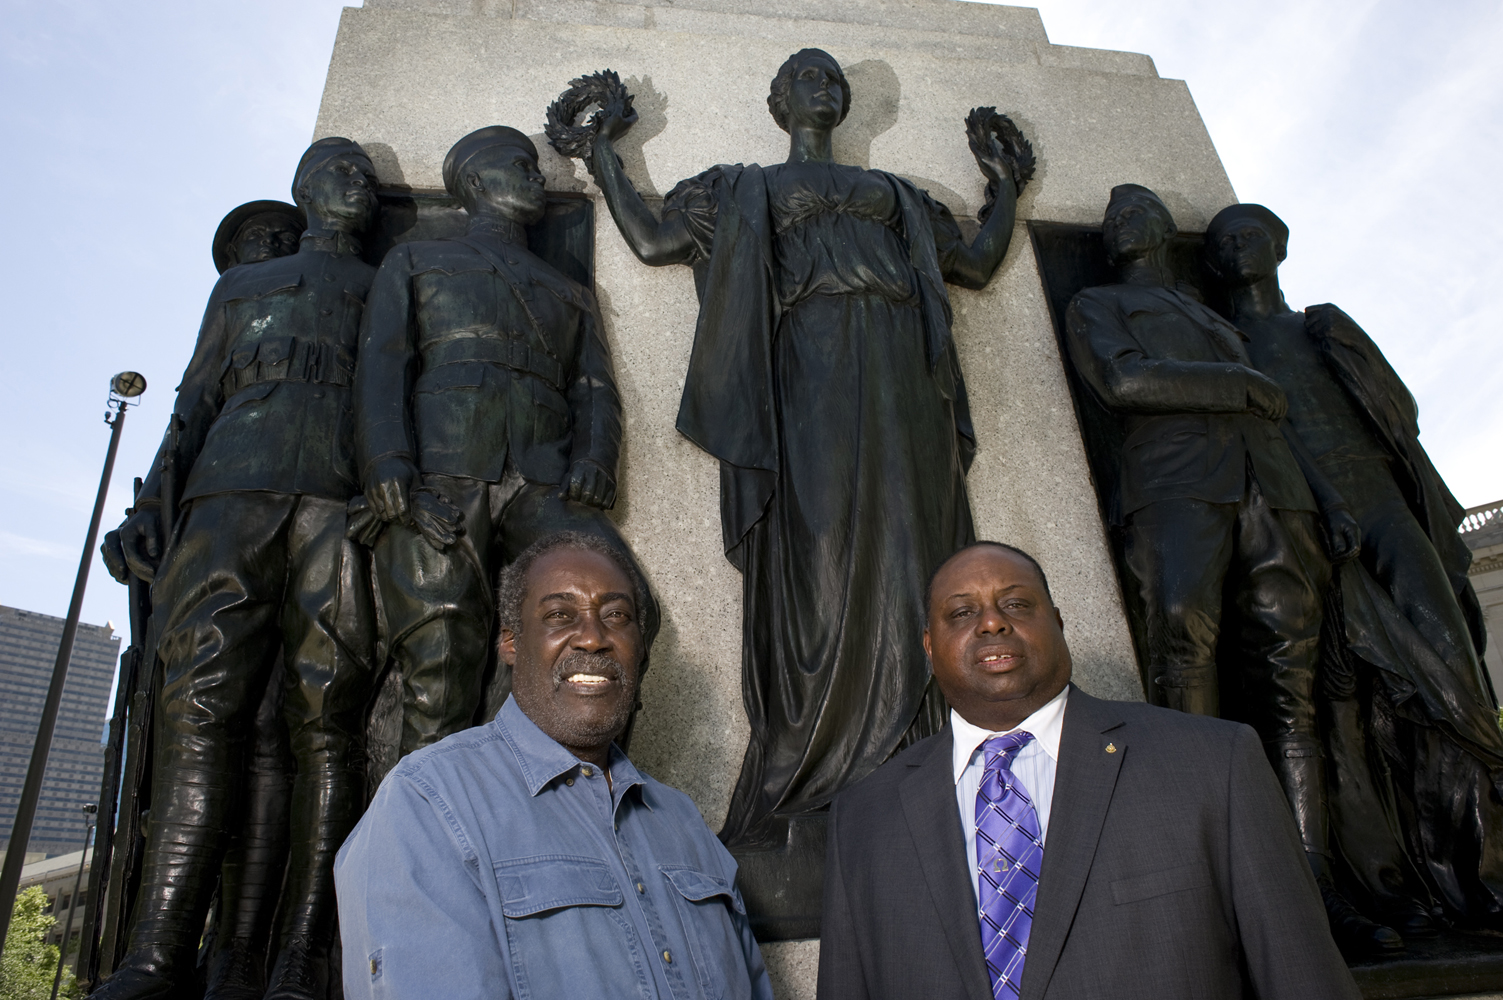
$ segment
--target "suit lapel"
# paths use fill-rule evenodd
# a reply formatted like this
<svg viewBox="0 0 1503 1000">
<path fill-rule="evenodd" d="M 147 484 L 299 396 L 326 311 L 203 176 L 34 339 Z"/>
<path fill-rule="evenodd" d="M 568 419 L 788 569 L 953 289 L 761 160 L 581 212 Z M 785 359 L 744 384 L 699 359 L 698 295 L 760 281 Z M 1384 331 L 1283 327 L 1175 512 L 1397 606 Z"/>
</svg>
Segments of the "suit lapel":
<svg viewBox="0 0 1503 1000">
<path fill-rule="evenodd" d="M 931 750 L 898 787 L 903 811 L 927 885 L 944 933 L 970 1000 L 991 1000 L 991 989 L 980 942 L 979 920 L 968 872 L 964 838 L 959 819 L 952 762 L 953 733 L 948 724 L 940 736 L 932 741 Z"/>
<path fill-rule="evenodd" d="M 1020 1000 L 1040 1000 L 1046 992 L 1072 924 L 1092 864 L 1120 768 L 1127 749 L 1123 733 L 1113 731 L 1123 723 L 1110 704 L 1091 697 L 1072 685 L 1066 706 L 1051 813 L 1033 922 L 1030 933 Z"/>
</svg>

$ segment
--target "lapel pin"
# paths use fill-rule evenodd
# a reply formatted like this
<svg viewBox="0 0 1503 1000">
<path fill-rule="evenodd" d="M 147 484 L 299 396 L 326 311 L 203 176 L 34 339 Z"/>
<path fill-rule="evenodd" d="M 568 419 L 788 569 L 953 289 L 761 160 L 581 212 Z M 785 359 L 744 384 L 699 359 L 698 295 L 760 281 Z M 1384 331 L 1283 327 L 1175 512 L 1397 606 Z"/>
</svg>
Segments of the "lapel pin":
<svg viewBox="0 0 1503 1000">
<path fill-rule="evenodd" d="M 1114 743 L 1108 743 L 1105 748 L 1105 752 L 1110 754 L 1112 753 L 1116 753 L 1117 749 Z"/>
</svg>

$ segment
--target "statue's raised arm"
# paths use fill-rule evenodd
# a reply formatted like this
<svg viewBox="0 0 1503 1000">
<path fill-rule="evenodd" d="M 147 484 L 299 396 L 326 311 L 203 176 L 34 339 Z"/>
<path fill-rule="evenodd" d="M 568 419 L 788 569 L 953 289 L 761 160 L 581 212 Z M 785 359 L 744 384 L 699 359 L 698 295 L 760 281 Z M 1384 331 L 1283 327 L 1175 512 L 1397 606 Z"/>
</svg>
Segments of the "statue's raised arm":
<svg viewBox="0 0 1503 1000">
<path fill-rule="evenodd" d="M 648 265 L 657 266 L 687 262 L 695 245 L 682 219 L 673 213 L 661 221 L 654 215 L 628 177 L 612 144 L 634 125 L 638 117 L 629 94 L 614 71 L 607 70 L 573 80 L 570 88 L 549 109 L 546 130 L 552 144 L 561 154 L 582 159 L 601 190 L 617 227 L 637 257 Z M 576 126 L 573 121 L 584 108 L 597 103 L 601 106 L 584 126 Z"/>
<path fill-rule="evenodd" d="M 967 288 L 978 289 L 987 285 L 1007 253 L 1015 223 L 1017 198 L 1036 166 L 1031 145 L 1010 118 L 997 112 L 993 106 L 972 109 L 966 120 L 967 136 L 971 150 L 987 182 L 985 200 L 977 216 L 983 224 L 971 244 L 957 243 L 944 272 L 946 280 Z"/>
<path fill-rule="evenodd" d="M 627 174 L 613 144 L 639 120 L 631 95 L 610 69 L 576 79 L 549 109 L 547 131 L 553 145 L 561 154 L 582 160 L 602 193 L 620 232 L 639 259 L 652 266 L 689 262 L 694 258 L 695 240 L 681 213 L 666 210 L 662 219 L 654 215 Z M 985 202 L 977 214 L 982 224 L 973 242 L 955 241 L 941 263 L 944 280 L 969 288 L 984 288 L 1006 256 L 1015 222 L 1017 197 L 1036 169 L 1031 145 L 1010 118 L 991 107 L 977 107 L 964 121 L 969 146 L 986 180 Z M 781 74 L 767 100 L 774 118 L 790 135 L 789 162 L 833 162 L 832 135 L 840 120 L 828 124 L 829 110 L 815 106 L 827 102 L 791 101 L 795 86 L 824 75 L 817 65 L 799 67 L 800 74 L 779 85 Z M 574 124 L 579 113 L 592 106 L 599 106 L 585 125 Z M 848 96 L 839 119 L 850 109 Z"/>
</svg>

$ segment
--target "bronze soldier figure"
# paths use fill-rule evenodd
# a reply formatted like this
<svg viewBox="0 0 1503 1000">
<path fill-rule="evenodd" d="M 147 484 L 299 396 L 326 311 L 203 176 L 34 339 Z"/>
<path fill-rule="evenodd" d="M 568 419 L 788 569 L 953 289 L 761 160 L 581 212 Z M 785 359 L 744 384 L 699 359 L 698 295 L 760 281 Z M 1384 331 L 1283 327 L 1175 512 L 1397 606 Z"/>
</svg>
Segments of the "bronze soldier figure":
<svg viewBox="0 0 1503 1000">
<path fill-rule="evenodd" d="M 314 142 L 298 165 L 292 193 L 310 221 L 296 254 L 228 269 L 215 287 L 176 404 L 172 430 L 120 536 L 130 571 L 153 583 L 163 681 L 158 710 L 150 833 L 127 956 L 94 995 L 109 998 L 168 997 L 191 972 L 234 798 L 240 789 L 245 741 L 279 652 L 285 661 L 285 715 L 298 768 L 291 807 L 292 847 L 283 900 L 280 948 L 267 998 L 322 998 L 334 915 L 332 858 L 361 808 L 363 710 L 370 695 L 374 618 L 364 554 L 346 539 L 346 501 L 357 492 L 350 400 L 361 308 L 375 271 L 359 259 L 359 239 L 377 213 L 374 167 L 358 145 L 345 138 Z M 163 525 L 161 510 L 179 499 L 182 513 L 175 525 Z M 184 482 L 180 499 L 165 495 L 164 479 Z"/>
<path fill-rule="evenodd" d="M 1338 648 L 1329 651 L 1323 690 L 1329 716 L 1334 838 L 1377 905 L 1409 935 L 1434 929 L 1425 905 L 1414 900 L 1409 867 L 1391 830 L 1405 829 L 1427 884 L 1453 919 L 1496 923 L 1503 914 L 1503 735 L 1498 728 L 1496 699 L 1479 658 L 1486 638 L 1477 597 L 1466 574 L 1471 554 L 1456 532 L 1464 513 L 1421 447 L 1414 399 L 1371 338 L 1334 305 L 1313 306 L 1303 313 L 1290 310 L 1279 287 L 1278 268 L 1287 255 L 1288 228 L 1262 205 L 1240 204 L 1221 210 L 1206 235 L 1207 264 L 1228 292 L 1228 317 L 1249 336 L 1248 351 L 1255 366 L 1278 382 L 1288 397 L 1288 418 L 1313 463 L 1349 506 L 1362 532 L 1359 558 L 1339 567 L 1335 583 Z M 1382 782 L 1390 768 L 1399 795 L 1365 796 L 1360 792 Z M 1386 766 L 1369 775 L 1368 731 Z"/>
<path fill-rule="evenodd" d="M 288 729 L 283 715 L 285 672 L 279 664 L 272 673 L 256 713 L 245 758 L 244 786 L 240 816 L 230 826 L 220 877 L 216 924 L 207 972 L 207 995 L 225 1000 L 258 1000 L 265 993 L 265 966 L 289 851 L 291 797 L 296 765 L 290 750 Z M 211 250 L 219 273 L 237 265 L 258 263 L 296 253 L 307 222 L 302 209 L 273 199 L 246 203 L 228 214 L 217 229 Z"/>
<path fill-rule="evenodd" d="M 528 251 L 525 227 L 542 219 L 546 201 L 535 145 L 516 129 L 490 125 L 461 138 L 448 153 L 443 167 L 444 186 L 465 205 L 471 219 L 465 236 L 399 245 L 387 254 L 376 278 L 365 319 L 355 393 L 358 451 L 370 513 L 388 523 L 374 543 L 374 562 L 388 652 L 405 683 L 401 750 L 404 754 L 471 725 L 481 701 L 483 679 L 493 645 L 494 583 L 500 568 L 537 539 L 558 530 L 576 530 L 601 537 L 632 558 L 605 511 L 614 504 L 622 419 L 611 359 L 593 294 Z M 648 608 L 649 638 L 656 627 L 656 609 Z"/>
<path fill-rule="evenodd" d="M 265 990 L 265 966 L 275 912 L 287 860 L 292 781 L 296 768 L 290 752 L 283 709 L 283 671 L 277 667 L 271 677 L 254 721 L 244 778 L 243 811 L 231 824 L 221 869 L 217 919 L 207 977 L 210 996 L 259 1000 Z M 211 246 L 212 259 L 220 274 L 237 265 L 257 263 L 296 253 L 307 222 L 301 209 L 284 201 L 262 200 L 240 205 L 225 216 L 215 233 Z M 102 549 L 107 567 L 118 582 L 127 583 L 130 574 L 117 531 L 110 531 Z"/>
<path fill-rule="evenodd" d="M 1330 874 L 1326 787 L 1314 696 L 1324 593 L 1331 571 L 1319 534 L 1324 526 L 1331 559 L 1347 559 L 1356 550 L 1357 528 L 1326 483 L 1309 483 L 1280 426 L 1287 404 L 1279 385 L 1253 367 L 1240 333 L 1216 313 L 1173 287 L 1166 246 L 1176 230 L 1167 206 L 1149 189 L 1130 183 L 1113 189 L 1103 223 L 1103 242 L 1121 283 L 1083 290 L 1069 305 L 1066 323 L 1069 353 L 1082 378 L 1106 407 L 1120 416 L 1126 432 L 1112 517 L 1121 528 L 1126 564 L 1135 581 L 1146 632 L 1152 700 L 1179 710 L 1246 721 L 1258 731 L 1289 800 L 1339 942 L 1376 951 L 1403 946 L 1396 932 L 1364 918 L 1336 891 Z M 1222 698 L 1221 675 L 1233 680 Z"/>
</svg>

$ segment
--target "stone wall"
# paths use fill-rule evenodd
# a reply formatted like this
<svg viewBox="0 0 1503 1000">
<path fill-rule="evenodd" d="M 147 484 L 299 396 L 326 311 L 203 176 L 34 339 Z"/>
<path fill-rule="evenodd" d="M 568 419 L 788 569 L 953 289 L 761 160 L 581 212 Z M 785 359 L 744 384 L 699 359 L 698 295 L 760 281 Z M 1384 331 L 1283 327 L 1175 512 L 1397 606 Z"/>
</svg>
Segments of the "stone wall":
<svg viewBox="0 0 1503 1000">
<path fill-rule="evenodd" d="M 1021 198 L 1012 249 L 992 285 L 980 293 L 951 288 L 959 346 L 980 448 L 968 482 L 978 535 L 1026 547 L 1044 564 L 1063 615 L 1081 687 L 1104 697 L 1142 697 L 1121 600 L 1025 223 L 1029 219 L 1098 224 L 1113 184 L 1136 181 L 1159 191 L 1184 230 L 1198 230 L 1235 196 L 1185 84 L 1159 78 L 1147 56 L 1051 45 L 1036 10 L 942 0 L 683 0 L 670 4 L 529 0 L 367 0 L 367 7 L 344 11 L 314 137 L 345 134 L 366 146 L 385 184 L 438 189 L 443 156 L 456 138 L 484 124 L 513 124 L 537 140 L 550 188 L 596 193 L 581 164 L 556 156 L 541 136 L 545 109 L 574 76 L 608 67 L 617 70 L 635 96 L 641 120 L 618 148 L 643 194 L 659 196 L 679 180 L 721 162 L 781 162 L 788 142 L 765 108 L 768 83 L 788 54 L 807 45 L 825 48 L 841 61 L 853 90 L 853 110 L 835 137 L 837 159 L 904 175 L 948 205 L 966 226 L 981 203 L 984 182 L 967 148 L 962 119 L 975 105 L 994 105 L 1017 120 L 1039 153 L 1039 172 Z M 716 464 L 673 429 L 698 306 L 687 268 L 647 268 L 634 258 L 599 204 L 595 277 L 615 358 L 626 417 L 620 500 L 614 515 L 647 571 L 665 609 L 633 747 L 633 758 L 655 776 L 690 793 L 713 828 L 722 821 L 748 733 L 740 698 L 740 580 L 721 552 Z M 812 997 L 816 942 L 770 946 L 765 950 L 782 997 Z"/>
</svg>

